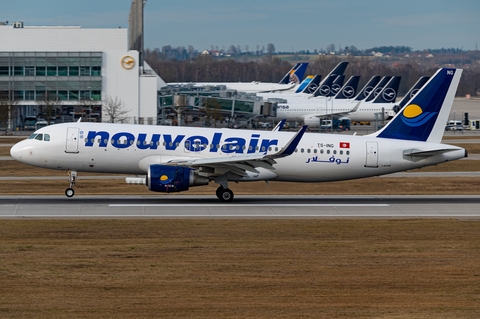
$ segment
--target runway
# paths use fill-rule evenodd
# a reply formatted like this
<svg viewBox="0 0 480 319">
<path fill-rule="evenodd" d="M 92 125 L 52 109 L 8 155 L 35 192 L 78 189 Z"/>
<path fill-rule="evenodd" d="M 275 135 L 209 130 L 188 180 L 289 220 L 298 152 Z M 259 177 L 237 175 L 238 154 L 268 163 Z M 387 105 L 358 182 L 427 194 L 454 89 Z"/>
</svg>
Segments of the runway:
<svg viewBox="0 0 480 319">
<path fill-rule="evenodd" d="M 236 219 L 247 218 L 270 219 L 323 218 L 327 219 L 344 218 L 448 218 L 480 220 L 480 196 L 370 196 L 237 196 L 233 203 L 222 203 L 213 196 L 165 195 L 161 196 L 80 196 L 69 199 L 62 196 L 0 196 L 0 219 L 24 219 L 77 218 L 86 219 L 153 218 L 176 219 Z"/>
</svg>

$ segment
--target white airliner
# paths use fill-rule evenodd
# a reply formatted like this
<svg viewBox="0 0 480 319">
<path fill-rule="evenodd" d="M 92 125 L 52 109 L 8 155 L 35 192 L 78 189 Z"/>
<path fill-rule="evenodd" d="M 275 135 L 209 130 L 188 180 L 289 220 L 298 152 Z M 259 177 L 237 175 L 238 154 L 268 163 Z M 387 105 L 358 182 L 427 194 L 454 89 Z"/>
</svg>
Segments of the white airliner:
<svg viewBox="0 0 480 319">
<path fill-rule="evenodd" d="M 64 193 L 69 197 L 73 196 L 77 172 L 94 172 L 141 175 L 145 177 L 129 178 L 129 182 L 146 184 L 152 192 L 184 192 L 193 186 L 205 185 L 212 181 L 219 184 L 216 194 L 221 201 L 232 201 L 234 195 L 228 186 L 228 182 L 261 181 L 321 182 L 346 180 L 387 174 L 447 162 L 467 156 L 465 149 L 441 143 L 445 125 L 449 115 L 462 70 L 445 68 L 439 70 L 396 116 L 381 130 L 373 134 L 362 136 L 310 133 L 305 133 L 306 125 L 296 133 L 279 131 L 263 131 L 203 128 L 175 127 L 77 122 L 52 125 L 37 130 L 29 138 L 14 145 L 11 149 L 11 156 L 20 162 L 40 167 L 68 171 L 70 175 L 70 186 Z"/>
<path fill-rule="evenodd" d="M 379 114 L 383 114 L 385 119 L 392 118 L 395 114 L 394 110 L 396 96 L 401 78 L 397 76 L 392 77 L 383 77 L 366 98 L 339 99 L 335 97 L 329 97 L 321 96 L 310 98 L 290 96 L 285 103 L 277 103 L 276 118 L 278 120 L 283 119 L 300 121 L 311 128 L 318 127 L 321 118 L 326 117 L 333 116 L 338 119 L 349 119 L 353 121 L 373 121 L 377 118 L 380 119 Z M 339 91 L 341 94 L 346 88 L 352 86 L 348 83 L 355 78 L 351 78 Z M 365 87 L 362 91 L 364 93 Z"/>
<path fill-rule="evenodd" d="M 294 64 L 291 70 L 287 72 L 283 78 L 277 83 L 257 82 L 259 81 L 247 82 L 205 82 L 183 83 L 168 83 L 168 85 L 193 85 L 197 87 L 225 85 L 228 90 L 235 90 L 243 92 L 252 93 L 266 92 L 290 90 L 298 87 L 303 80 L 308 63 L 306 62 Z"/>
<path fill-rule="evenodd" d="M 304 81 L 299 85 L 293 89 L 287 90 L 257 92 L 257 95 L 263 97 L 264 99 L 275 98 L 281 98 L 283 99 L 291 97 L 306 97 L 304 98 L 319 96 L 323 95 L 322 91 L 327 90 L 327 94 L 330 93 L 333 86 L 333 82 L 340 76 L 343 75 L 349 62 L 339 62 L 327 75 L 322 81 L 321 79 L 321 75 L 311 76 L 306 77 Z M 341 85 L 337 88 L 340 89 Z"/>
</svg>

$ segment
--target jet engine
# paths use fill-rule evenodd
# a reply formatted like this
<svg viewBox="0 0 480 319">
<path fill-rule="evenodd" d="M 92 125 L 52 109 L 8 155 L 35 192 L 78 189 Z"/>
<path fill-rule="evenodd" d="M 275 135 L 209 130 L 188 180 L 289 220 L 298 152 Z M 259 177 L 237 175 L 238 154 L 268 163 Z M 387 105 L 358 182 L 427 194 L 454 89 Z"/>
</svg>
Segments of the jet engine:
<svg viewBox="0 0 480 319">
<path fill-rule="evenodd" d="M 156 164 L 158 165 L 151 165 L 149 168 L 146 182 L 150 191 L 161 192 L 177 192 L 186 191 L 191 186 L 207 185 L 210 180 L 206 177 L 198 176 L 191 168 L 179 166 L 171 166 Z"/>
<path fill-rule="evenodd" d="M 188 190 L 190 186 L 208 185 L 209 181 L 207 177 L 200 176 L 191 168 L 179 166 L 171 166 L 156 164 L 149 166 L 146 178 L 127 178 L 127 183 L 132 184 L 142 184 L 147 185 L 150 191 L 159 192 L 179 192 Z"/>
<path fill-rule="evenodd" d="M 309 128 L 317 128 L 321 125 L 320 124 L 321 119 L 319 117 L 312 115 L 314 116 L 304 116 L 303 123 L 304 121 L 304 125 L 308 125 Z"/>
</svg>

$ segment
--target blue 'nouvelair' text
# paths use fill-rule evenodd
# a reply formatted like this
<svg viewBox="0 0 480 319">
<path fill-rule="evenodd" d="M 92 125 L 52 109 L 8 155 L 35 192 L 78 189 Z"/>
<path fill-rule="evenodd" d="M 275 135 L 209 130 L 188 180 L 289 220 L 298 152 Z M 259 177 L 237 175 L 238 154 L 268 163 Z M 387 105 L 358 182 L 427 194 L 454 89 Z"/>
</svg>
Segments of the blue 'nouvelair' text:
<svg viewBox="0 0 480 319">
<path fill-rule="evenodd" d="M 94 147 L 96 140 L 99 147 L 107 147 L 109 141 L 112 146 L 116 148 L 123 149 L 133 147 L 144 150 L 155 150 L 162 146 L 169 151 L 175 151 L 180 145 L 184 146 L 185 150 L 192 152 L 200 152 L 206 150 L 212 153 L 218 152 L 229 153 L 250 154 L 260 151 L 266 153 L 269 147 L 278 145 L 278 139 L 260 139 L 260 134 L 252 134 L 249 140 L 239 137 L 230 137 L 223 139 L 222 133 L 218 132 L 213 134 L 212 139 L 199 135 L 188 136 L 184 135 L 158 134 L 152 134 L 149 139 L 146 133 L 139 133 L 138 136 L 128 132 L 120 132 L 116 133 L 110 137 L 110 133 L 103 131 L 89 131 L 86 136 L 85 141 L 85 147 Z"/>
</svg>

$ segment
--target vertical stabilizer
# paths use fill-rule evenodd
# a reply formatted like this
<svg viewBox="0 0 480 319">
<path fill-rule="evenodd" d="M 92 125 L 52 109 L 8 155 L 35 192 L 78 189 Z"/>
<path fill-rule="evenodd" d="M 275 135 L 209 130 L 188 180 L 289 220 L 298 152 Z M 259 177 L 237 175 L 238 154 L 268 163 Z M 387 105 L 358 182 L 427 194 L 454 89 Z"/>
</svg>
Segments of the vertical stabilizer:
<svg viewBox="0 0 480 319">
<path fill-rule="evenodd" d="M 302 81 L 304 77 L 308 63 L 306 62 L 301 62 L 303 63 L 298 63 L 294 65 L 290 71 L 283 77 L 279 83 L 280 84 L 284 84 L 295 83 L 300 84 Z"/>
<path fill-rule="evenodd" d="M 381 78 L 381 76 L 372 76 L 372 78 L 368 81 L 355 98 L 355 101 L 360 101 L 365 100 L 368 96 L 373 90 L 379 82 Z"/>
<path fill-rule="evenodd" d="M 390 80 L 385 86 L 377 95 L 372 102 L 373 103 L 395 103 L 401 79 L 401 76 L 393 76 Z"/>
<path fill-rule="evenodd" d="M 348 99 L 352 99 L 355 95 L 356 94 L 359 82 L 360 76 L 356 75 L 357 76 L 351 76 L 344 86 L 340 90 L 335 97 L 335 99 L 340 100 Z"/>
<path fill-rule="evenodd" d="M 364 101 L 367 102 L 373 101 L 377 96 L 383 89 L 385 85 L 389 82 L 392 77 L 393 76 L 385 76 L 381 78 L 381 79 L 378 83 L 369 94 Z"/>
<path fill-rule="evenodd" d="M 380 138 L 387 138 L 420 141 L 425 141 L 437 143 L 441 142 L 448 117 L 451 110 L 456 91 L 459 83 L 462 69 L 441 68 L 435 74 L 395 117 L 381 130 L 374 134 Z"/>
<path fill-rule="evenodd" d="M 395 112 L 397 112 L 403 108 L 410 99 L 414 97 L 414 96 L 425 84 L 429 79 L 431 77 L 423 76 L 419 78 L 419 79 L 405 95 L 399 102 L 395 108 L 394 107 Z"/>
<path fill-rule="evenodd" d="M 344 76 L 343 74 L 338 76 L 337 77 L 334 81 L 331 88 L 330 93 L 328 96 L 334 96 L 340 91 L 343 86 L 345 78 L 345 74 Z"/>
<path fill-rule="evenodd" d="M 316 75 L 312 78 L 314 79 L 310 79 L 304 86 L 303 84 L 299 87 L 295 93 L 302 93 L 311 94 L 317 90 L 319 84 L 321 79 L 321 75 Z"/>
</svg>

